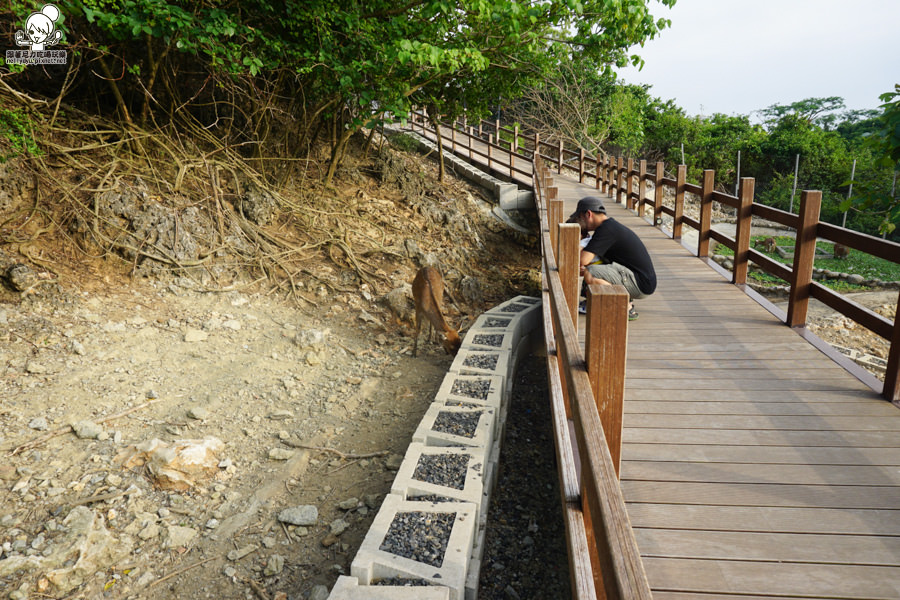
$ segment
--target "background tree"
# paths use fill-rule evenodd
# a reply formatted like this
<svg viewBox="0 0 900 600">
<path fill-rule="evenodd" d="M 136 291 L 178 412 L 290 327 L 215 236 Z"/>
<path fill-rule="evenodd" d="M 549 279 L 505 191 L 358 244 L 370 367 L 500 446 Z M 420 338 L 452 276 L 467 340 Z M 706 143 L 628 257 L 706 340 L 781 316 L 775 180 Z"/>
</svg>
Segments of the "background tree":
<svg viewBox="0 0 900 600">
<path fill-rule="evenodd" d="M 865 179 L 858 178 L 854 183 L 857 187 L 857 195 L 842 204 L 841 208 L 846 211 L 852 207 L 859 211 L 868 211 L 880 217 L 879 230 L 886 234 L 894 233 L 900 218 L 900 199 L 897 198 L 895 190 L 897 175 L 900 170 L 900 84 L 896 84 L 894 91 L 880 95 L 882 112 L 872 133 L 867 139 L 873 154 L 874 165 L 881 170 L 876 176 Z"/>
</svg>

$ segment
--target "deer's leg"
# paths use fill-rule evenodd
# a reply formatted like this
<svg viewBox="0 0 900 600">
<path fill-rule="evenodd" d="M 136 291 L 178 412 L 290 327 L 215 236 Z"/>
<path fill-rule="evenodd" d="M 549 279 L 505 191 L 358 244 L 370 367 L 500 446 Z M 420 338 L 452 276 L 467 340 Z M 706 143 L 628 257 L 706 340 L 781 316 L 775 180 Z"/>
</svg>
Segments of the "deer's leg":
<svg viewBox="0 0 900 600">
<path fill-rule="evenodd" d="M 417 357 L 417 348 L 420 330 L 421 322 L 419 313 L 417 311 L 416 316 L 416 324 L 414 340 L 413 357 Z"/>
</svg>

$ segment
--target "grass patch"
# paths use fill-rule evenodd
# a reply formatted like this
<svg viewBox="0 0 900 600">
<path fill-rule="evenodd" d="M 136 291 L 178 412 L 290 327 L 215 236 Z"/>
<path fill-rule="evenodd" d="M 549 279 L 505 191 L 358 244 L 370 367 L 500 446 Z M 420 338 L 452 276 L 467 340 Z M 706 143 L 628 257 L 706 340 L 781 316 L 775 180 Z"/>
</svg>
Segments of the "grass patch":
<svg viewBox="0 0 900 600">
<path fill-rule="evenodd" d="M 839 259 L 832 258 L 834 244 L 830 242 L 817 241 L 817 249 L 828 256 L 817 255 L 814 260 L 814 267 L 841 273 L 857 274 L 867 279 L 879 279 L 883 281 L 900 281 L 900 264 L 882 259 L 851 249 L 847 257 Z M 752 236 L 750 246 L 757 251 L 775 260 L 791 266 L 792 261 L 781 256 L 777 251 L 767 252 L 761 243 L 770 236 Z M 762 285 L 784 285 L 788 282 L 764 272 L 754 271 L 747 276 Z M 820 281 L 823 285 L 840 292 L 868 289 L 864 286 L 854 285 L 842 280 L 829 280 Z M 774 238 L 777 246 L 791 254 L 794 250 L 794 238 L 787 236 L 779 236 Z M 716 247 L 716 253 L 732 257 L 734 252 L 729 248 L 721 244 Z"/>
</svg>

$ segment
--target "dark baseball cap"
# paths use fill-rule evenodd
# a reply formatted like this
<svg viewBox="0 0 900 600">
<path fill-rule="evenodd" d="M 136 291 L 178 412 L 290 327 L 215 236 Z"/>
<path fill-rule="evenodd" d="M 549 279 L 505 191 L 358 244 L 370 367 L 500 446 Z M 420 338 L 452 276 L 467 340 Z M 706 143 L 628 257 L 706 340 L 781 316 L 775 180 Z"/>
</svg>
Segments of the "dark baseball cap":
<svg viewBox="0 0 900 600">
<path fill-rule="evenodd" d="M 570 215 L 569 219 L 572 220 L 577 219 L 578 216 L 583 213 L 589 211 L 597 213 L 606 213 L 605 207 L 600 199 L 592 196 L 588 196 L 579 200 L 575 211 Z"/>
</svg>

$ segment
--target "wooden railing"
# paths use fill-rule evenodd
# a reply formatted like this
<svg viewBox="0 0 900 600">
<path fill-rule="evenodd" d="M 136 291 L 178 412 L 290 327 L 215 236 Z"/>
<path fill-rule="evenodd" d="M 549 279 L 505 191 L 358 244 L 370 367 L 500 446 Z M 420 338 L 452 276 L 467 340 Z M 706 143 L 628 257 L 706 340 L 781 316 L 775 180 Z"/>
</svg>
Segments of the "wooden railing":
<svg viewBox="0 0 900 600">
<path fill-rule="evenodd" d="M 900 244 L 819 221 L 822 194 L 818 191 L 802 191 L 799 213 L 794 214 L 753 202 L 755 182 L 753 178 L 741 178 L 737 197 L 715 190 L 715 173 L 711 170 L 704 171 L 701 185 L 686 182 L 686 166 L 678 165 L 675 179 L 665 176 L 664 163 L 658 161 L 653 172 L 648 171 L 646 161 L 639 161 L 636 169 L 633 161 L 609 158 L 600 162 L 598 185 L 601 190 L 643 215 L 648 208 L 653 223 L 661 227 L 663 214 L 672 217 L 671 237 L 681 241 L 684 226 L 693 227 L 698 233 L 697 255 L 716 269 L 717 264 L 708 259 L 711 239 L 734 251 L 734 267 L 728 275 L 734 284 L 746 285 L 750 262 L 764 271 L 786 281 L 790 286 L 787 315 L 772 311 L 792 327 L 803 327 L 806 323 L 809 300 L 814 298 L 890 342 L 890 347 L 881 395 L 890 402 L 900 402 L 900 319 L 890 320 L 813 280 L 813 266 L 817 240 L 826 240 L 895 263 L 900 263 Z M 753 249 L 750 244 L 751 222 L 754 217 L 783 225 L 797 231 L 792 265 L 783 264 Z M 736 226 L 733 238 L 711 229 L 713 202 L 733 208 L 736 213 Z M 700 201 L 699 220 L 684 214 L 685 194 L 695 194 Z M 879 386 L 877 380 L 861 369 L 850 367 L 853 373 L 876 390 Z M 666 187 L 674 192 L 671 206 L 664 202 Z M 648 184 L 653 186 L 653 197 L 648 197 Z"/>
<path fill-rule="evenodd" d="M 564 223 L 564 212 L 550 173 L 539 156 L 535 159 L 534 190 L 541 224 L 543 303 L 550 394 L 572 586 L 572 598 L 650 599 L 651 595 L 618 480 L 621 453 L 628 295 L 623 286 L 590 285 L 587 297 L 586 347 L 580 348 L 577 324 L 579 290 L 580 226 Z"/>
<path fill-rule="evenodd" d="M 675 179 L 665 176 L 665 164 L 657 162 L 653 171 L 648 170 L 647 161 L 608 156 L 589 157 L 583 150 L 566 149 L 562 143 L 547 144 L 537 134 L 525 135 L 516 128 L 503 128 L 498 121 L 479 120 L 475 125 L 459 120 L 442 125 L 451 133 L 451 141 L 444 140 L 445 147 L 459 153 L 486 158 L 491 169 L 500 174 L 524 174 L 527 170 L 515 164 L 515 159 L 552 164 L 557 173 L 570 172 L 581 184 L 591 179 L 595 188 L 644 215 L 645 209 L 650 208 L 652 222 L 661 227 L 663 214 L 673 218 L 671 237 L 681 241 L 684 226 L 694 227 L 698 233 L 697 256 L 719 271 L 724 271 L 709 258 L 710 241 L 714 240 L 734 250 L 734 269 L 723 274 L 752 295 L 786 323 L 804 334 L 809 300 L 814 298 L 888 341 L 890 346 L 883 383 L 838 355 L 814 336 L 805 336 L 844 366 L 889 401 L 900 403 L 900 319 L 890 320 L 812 280 L 815 239 L 823 239 L 896 263 L 900 263 L 900 244 L 819 221 L 821 191 L 802 192 L 800 209 L 797 215 L 753 202 L 755 182 L 753 178 L 742 178 L 737 196 L 715 191 L 715 173 L 711 170 L 704 171 L 702 184 L 687 183 L 685 165 L 678 166 Z M 753 216 L 793 228 L 798 233 L 793 263 L 790 267 L 750 248 L 751 223 Z M 790 289 L 787 315 L 782 315 L 746 286 L 750 261 L 767 272 L 788 282 Z M 712 203 L 719 203 L 737 210 L 736 233 L 734 239 L 712 229 Z M 695 194 L 700 200 L 699 220 L 684 214 L 685 194 Z M 425 115 L 413 112 L 410 123 L 427 129 Z M 674 204 L 670 206 L 664 202 L 666 188 L 674 190 Z M 487 147 L 486 151 L 478 149 L 474 140 Z M 648 199 L 647 192 L 652 185 L 653 197 Z"/>
</svg>

